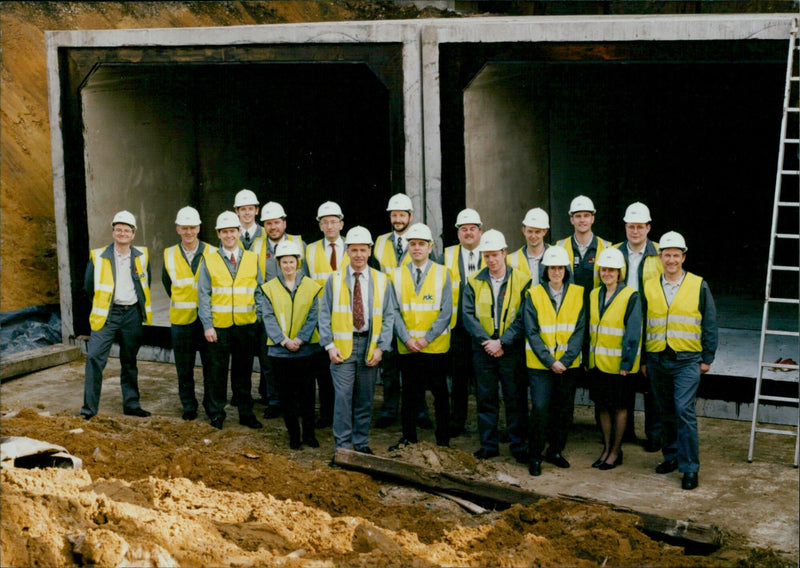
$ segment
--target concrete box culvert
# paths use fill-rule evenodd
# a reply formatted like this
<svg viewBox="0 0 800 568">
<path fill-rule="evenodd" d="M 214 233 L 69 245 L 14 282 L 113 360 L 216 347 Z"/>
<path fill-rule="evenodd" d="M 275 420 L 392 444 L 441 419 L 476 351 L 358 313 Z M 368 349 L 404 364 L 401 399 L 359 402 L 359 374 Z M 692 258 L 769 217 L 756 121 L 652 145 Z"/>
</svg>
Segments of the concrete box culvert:
<svg viewBox="0 0 800 568">
<path fill-rule="evenodd" d="M 325 198 L 342 202 L 347 226 L 360 222 L 376 233 L 388 231 L 385 201 L 395 191 L 406 191 L 413 199 L 418 219 L 431 224 L 439 248 L 455 241 L 454 216 L 466 205 L 480 210 L 486 226 L 503 230 L 512 249 L 523 243 L 519 228 L 526 209 L 539 206 L 550 212 L 552 240 L 569 235 L 568 202 L 579 193 L 591 196 L 597 207 L 596 234 L 617 242 L 623 238 L 622 213 L 631 201 L 644 201 L 653 213 L 652 239 L 671 229 L 682 231 L 691 245 L 691 268 L 706 277 L 721 300 L 721 325 L 751 332 L 760 326 L 757 298 L 763 289 L 787 47 L 792 14 L 707 15 L 703 16 L 569 16 L 326 23 L 191 29 L 48 32 L 48 63 L 64 338 L 87 332 L 88 301 L 80 291 L 88 248 L 108 242 L 107 221 L 117 208 L 128 207 L 144 220 L 136 242 L 153 248 L 155 290 L 159 289 L 160 251 L 177 240 L 172 228 L 175 210 L 188 203 L 197 206 L 205 222 L 202 237 L 213 242 L 212 220 L 242 186 L 256 190 L 262 200 L 281 200 L 289 216 L 289 230 L 315 241 L 314 209 Z M 164 343 L 166 298 L 161 294 L 149 344 Z M 746 252 L 748 263 L 732 262 L 731 248 Z"/>
</svg>

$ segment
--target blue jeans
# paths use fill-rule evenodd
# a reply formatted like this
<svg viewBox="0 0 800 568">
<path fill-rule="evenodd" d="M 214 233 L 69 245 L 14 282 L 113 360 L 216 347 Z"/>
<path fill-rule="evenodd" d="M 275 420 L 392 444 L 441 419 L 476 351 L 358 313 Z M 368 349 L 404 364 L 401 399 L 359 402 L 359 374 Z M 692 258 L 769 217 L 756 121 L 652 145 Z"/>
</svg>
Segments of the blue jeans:
<svg viewBox="0 0 800 568">
<path fill-rule="evenodd" d="M 519 380 L 518 375 L 520 354 L 515 351 L 508 351 L 501 357 L 493 357 L 487 354 L 479 343 L 473 342 L 473 357 L 476 379 L 477 419 L 482 448 L 489 451 L 497 451 L 499 446 L 498 428 L 499 412 L 499 402 L 498 383 L 502 391 L 505 408 L 506 425 L 510 440 L 510 448 L 512 452 L 523 451 L 527 448 L 521 404 L 522 397 L 519 392 Z"/>
<path fill-rule="evenodd" d="M 369 344 L 369 337 L 353 336 L 353 352 L 344 362 L 336 364 L 331 363 L 330 368 L 334 390 L 333 433 L 336 449 L 341 448 L 361 450 L 369 446 L 369 433 L 372 414 L 374 390 L 378 366 L 370 367 L 366 365 L 366 356 Z"/>
<path fill-rule="evenodd" d="M 700 380 L 700 357 L 679 361 L 663 352 L 647 354 L 647 371 L 660 413 L 662 426 L 662 451 L 665 460 L 677 460 L 680 472 L 697 472 L 700 465 L 698 431 L 695 403 L 696 395 Z"/>
<path fill-rule="evenodd" d="M 194 323 L 186 325 L 171 324 L 171 337 L 178 382 L 178 394 L 184 412 L 191 411 L 197 412 L 198 404 L 195 393 L 194 369 L 196 360 L 196 352 L 200 352 L 202 366 L 204 391 L 203 406 L 207 413 L 207 397 L 206 392 L 209 387 L 211 364 L 208 349 L 208 343 L 205 338 L 201 322 L 198 318 Z"/>
<path fill-rule="evenodd" d="M 112 304 L 105 324 L 100 330 L 92 331 L 88 342 L 85 369 L 84 400 L 81 415 L 92 416 L 97 415 L 102 384 L 102 374 L 114 341 L 118 336 L 120 349 L 119 356 L 121 366 L 120 379 L 122 394 L 123 409 L 140 409 L 138 383 L 137 355 L 142 342 L 142 317 L 138 303 L 131 306 L 119 306 Z"/>
</svg>

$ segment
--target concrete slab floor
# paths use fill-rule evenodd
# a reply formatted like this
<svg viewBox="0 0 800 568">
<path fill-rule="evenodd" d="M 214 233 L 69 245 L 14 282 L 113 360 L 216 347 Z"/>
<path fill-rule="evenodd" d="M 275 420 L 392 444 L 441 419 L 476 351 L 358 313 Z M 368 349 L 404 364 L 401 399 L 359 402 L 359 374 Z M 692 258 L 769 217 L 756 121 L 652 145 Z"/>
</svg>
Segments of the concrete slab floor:
<svg viewBox="0 0 800 568">
<path fill-rule="evenodd" d="M 624 465 L 604 473 L 590 467 L 601 451 L 591 406 L 576 406 L 575 423 L 564 455 L 572 464 L 570 468 L 561 470 L 545 463 L 542 477 L 533 478 L 510 455 L 507 445 L 501 444 L 501 456 L 491 461 L 498 473 L 517 479 L 521 487 L 551 496 L 579 496 L 669 518 L 714 525 L 730 535 L 728 545 L 772 549 L 796 562 L 798 557 L 798 469 L 792 467 L 794 437 L 759 434 L 753 463 L 746 462 L 750 422 L 705 418 L 699 418 L 701 459 L 700 486 L 694 491 L 681 490 L 679 473 L 656 475 L 654 469 L 661 459 L 660 453 L 646 453 L 637 444 L 624 445 Z M 3 415 L 25 408 L 62 415 L 77 415 L 82 402 L 84 358 L 68 364 L 45 370 L 3 383 L 0 390 Z M 174 365 L 140 361 L 139 376 L 142 406 L 160 418 L 169 417 L 180 420 L 181 409 L 178 401 Z M 109 359 L 100 406 L 100 415 L 122 415 L 118 359 Z M 316 432 L 322 447 L 290 454 L 303 466 L 310 467 L 313 460 L 329 460 L 334 451 L 330 428 Z M 378 455 L 387 455 L 387 448 L 400 438 L 400 425 L 396 424 L 386 429 L 372 429 L 371 446 Z M 266 428 L 251 434 L 275 440 L 275 452 L 288 452 L 283 420 L 264 420 Z M 475 426 L 474 403 L 472 399 L 467 435 L 451 440 L 452 449 L 471 453 L 480 446 Z M 229 407 L 225 428 L 239 428 L 236 409 Z M 433 442 L 433 432 L 421 429 L 420 441 Z M 637 412 L 636 423 L 637 434 L 641 439 L 643 416 Z M 379 409 L 381 389 L 377 387 L 375 409 Z M 202 384 L 200 368 L 195 370 L 197 383 Z"/>
</svg>

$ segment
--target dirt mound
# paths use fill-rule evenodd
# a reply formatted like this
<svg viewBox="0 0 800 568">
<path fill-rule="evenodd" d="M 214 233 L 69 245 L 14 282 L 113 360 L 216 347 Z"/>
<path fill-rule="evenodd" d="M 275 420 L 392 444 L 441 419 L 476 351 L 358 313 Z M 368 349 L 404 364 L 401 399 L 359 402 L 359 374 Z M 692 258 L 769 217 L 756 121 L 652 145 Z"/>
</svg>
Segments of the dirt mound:
<svg viewBox="0 0 800 568">
<path fill-rule="evenodd" d="M 220 566 L 438 566 L 624 565 L 699 566 L 719 565 L 721 560 L 684 555 L 681 549 L 651 540 L 637 528 L 638 518 L 600 506 L 553 499 L 500 512 L 470 515 L 448 500 L 400 487 L 380 484 L 366 475 L 329 467 L 319 458 L 304 466 L 291 459 L 281 434 L 232 429 L 216 430 L 201 422 L 184 422 L 169 418 L 97 417 L 88 423 L 74 416 L 43 416 L 27 408 L 2 422 L 2 434 L 27 436 L 58 444 L 84 460 L 84 470 L 2 470 L 2 556 L 4 565 L 85 565 Z M 441 468 L 493 479 L 497 473 L 467 453 L 422 443 L 401 452 L 406 461 L 435 460 Z"/>
</svg>

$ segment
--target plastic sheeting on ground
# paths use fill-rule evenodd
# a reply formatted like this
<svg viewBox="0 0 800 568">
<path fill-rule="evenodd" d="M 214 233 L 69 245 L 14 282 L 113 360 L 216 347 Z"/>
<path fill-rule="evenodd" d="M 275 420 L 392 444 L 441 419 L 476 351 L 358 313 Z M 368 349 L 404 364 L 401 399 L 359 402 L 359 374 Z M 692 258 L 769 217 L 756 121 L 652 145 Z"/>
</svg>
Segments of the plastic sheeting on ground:
<svg viewBox="0 0 800 568">
<path fill-rule="evenodd" d="M 21 309 L 16 311 L 0 313 L 0 353 L 6 355 L 62 342 L 60 311 L 60 305 L 40 305 Z"/>
</svg>

